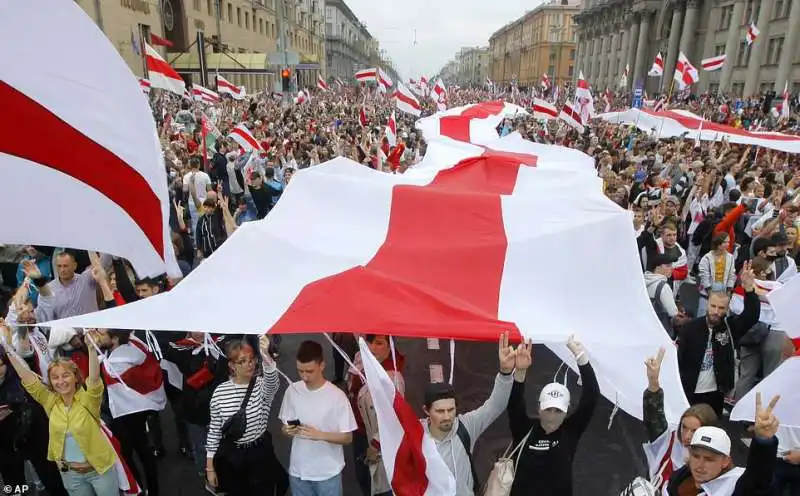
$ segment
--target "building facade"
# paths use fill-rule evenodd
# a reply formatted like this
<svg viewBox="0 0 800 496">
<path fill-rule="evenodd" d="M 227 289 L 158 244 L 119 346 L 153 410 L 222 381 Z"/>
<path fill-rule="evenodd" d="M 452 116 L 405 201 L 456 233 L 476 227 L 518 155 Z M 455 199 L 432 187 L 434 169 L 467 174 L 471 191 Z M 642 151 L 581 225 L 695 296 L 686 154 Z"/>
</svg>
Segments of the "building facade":
<svg viewBox="0 0 800 496">
<path fill-rule="evenodd" d="M 338 78 L 345 82 L 353 82 L 355 73 L 359 70 L 372 67 L 381 67 L 395 81 L 397 77 L 396 72 L 381 50 L 377 39 L 373 38 L 365 26 L 343 0 L 326 0 L 325 9 L 325 25 L 324 29 L 327 49 L 326 55 L 327 75 L 329 79 Z"/>
<path fill-rule="evenodd" d="M 572 80 L 575 71 L 577 40 L 576 28 L 573 19 L 581 7 L 577 0 L 559 0 L 543 4 L 494 33 L 489 39 L 489 76 L 496 84 L 507 84 L 513 81 L 525 86 L 535 84 L 542 79 L 543 74 L 547 74 L 551 81 L 561 84 Z"/>
<path fill-rule="evenodd" d="M 772 90 L 781 93 L 787 80 L 791 92 L 800 90 L 800 0 L 666 0 L 662 2 L 650 0 L 584 0 L 584 6 L 577 20 L 579 31 L 578 65 L 594 88 L 618 87 L 627 64 L 631 75 L 626 82 L 629 89 L 639 80 L 649 93 L 669 93 L 677 57 L 682 51 L 699 70 L 700 81 L 691 88 L 696 94 L 708 91 L 730 93 L 740 96 L 748 96 Z M 710 72 L 702 70 L 701 59 L 726 54 L 726 60 L 722 69 Z M 647 76 L 658 51 L 665 58 L 664 78 Z M 752 45 L 745 43 L 745 32 L 752 21 L 761 32 Z"/>
<path fill-rule="evenodd" d="M 322 0 L 75 0 L 108 37 L 137 76 L 144 75 L 144 64 L 139 47 L 140 39 L 149 39 L 151 33 L 169 41 L 174 46 L 167 48 L 158 48 L 166 59 L 190 82 L 200 82 L 200 58 L 196 43 L 198 32 L 202 32 L 205 43 L 205 58 L 208 83 L 213 88 L 213 75 L 217 72 L 236 84 L 245 85 L 250 92 L 277 88 L 280 83 L 278 75 L 283 64 L 277 54 L 280 50 L 281 28 L 285 29 L 287 51 L 297 54 L 292 65 L 296 70 L 300 86 L 314 82 L 318 71 L 325 72 L 323 17 Z"/>
<path fill-rule="evenodd" d="M 485 84 L 488 75 L 489 55 L 489 47 L 464 47 L 458 53 L 455 60 L 455 73 L 454 77 L 458 84 L 463 85 L 481 86 Z"/>
</svg>

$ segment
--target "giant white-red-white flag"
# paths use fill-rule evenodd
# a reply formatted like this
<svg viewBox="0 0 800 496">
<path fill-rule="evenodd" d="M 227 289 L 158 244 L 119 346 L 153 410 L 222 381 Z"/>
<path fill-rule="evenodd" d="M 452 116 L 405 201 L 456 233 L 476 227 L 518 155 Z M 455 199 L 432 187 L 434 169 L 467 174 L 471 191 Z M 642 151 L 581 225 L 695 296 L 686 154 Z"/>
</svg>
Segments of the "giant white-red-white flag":
<svg viewBox="0 0 800 496">
<path fill-rule="evenodd" d="M 359 338 L 359 346 L 366 382 L 378 422 L 380 439 L 380 451 L 387 477 L 394 493 L 399 496 L 456 496 L 455 479 L 439 453 L 435 442 L 425 431 L 414 411 L 396 388 L 390 376 L 373 355 L 363 338 Z"/>
<path fill-rule="evenodd" d="M 243 100 L 246 96 L 246 90 L 244 86 L 239 87 L 235 85 L 227 80 L 221 75 L 217 74 L 216 77 L 217 91 L 221 94 L 227 94 L 236 100 Z"/>
<path fill-rule="evenodd" d="M 146 61 L 148 76 L 152 87 L 166 90 L 183 96 L 186 89 L 186 84 L 182 78 L 161 56 L 151 45 L 145 43 L 146 55 Z"/>
<path fill-rule="evenodd" d="M 396 107 L 400 110 L 418 117 L 421 115 L 421 107 L 419 102 L 412 92 L 404 85 L 400 82 L 398 82 L 397 87 L 393 95 Z"/>
<path fill-rule="evenodd" d="M 501 101 L 492 101 L 454 108 L 417 120 L 415 127 L 422 132 L 428 142 L 435 139 L 452 140 L 465 143 L 485 144 L 497 140 L 498 136 L 497 128 L 504 118 L 527 115 L 527 111 L 522 107 Z"/>
<path fill-rule="evenodd" d="M 153 276 L 167 272 L 175 277 L 181 275 L 174 256 L 168 220 L 170 208 L 166 174 L 155 123 L 139 82 L 110 41 L 76 3 L 43 0 L 8 0 L 0 3 L 0 98 L 3 117 L 0 122 L 0 184 L 4 184 L 5 205 L 23 207 L 26 215 L 4 215 L 0 229 L 0 243 L 70 247 L 107 253 L 128 259 L 140 276 Z M 47 202 L 31 202 L 30 189 L 47 192 Z M 30 53 L 48 53 L 48 61 L 44 65 Z M 91 61 L 92 71 L 87 71 L 87 61 Z"/>
<path fill-rule="evenodd" d="M 257 150 L 257 151 L 262 149 L 260 144 L 251 133 L 249 129 L 243 124 L 239 124 L 230 132 L 228 136 L 235 141 L 245 152 Z"/>
</svg>

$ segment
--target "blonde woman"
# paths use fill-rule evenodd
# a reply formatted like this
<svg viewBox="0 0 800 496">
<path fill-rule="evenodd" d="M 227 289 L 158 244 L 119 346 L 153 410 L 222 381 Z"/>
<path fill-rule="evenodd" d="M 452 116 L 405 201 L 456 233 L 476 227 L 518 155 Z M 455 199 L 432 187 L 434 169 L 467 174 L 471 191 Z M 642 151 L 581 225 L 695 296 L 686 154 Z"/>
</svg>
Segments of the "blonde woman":
<svg viewBox="0 0 800 496">
<path fill-rule="evenodd" d="M 101 430 L 99 419 L 104 386 L 99 376 L 99 361 L 94 347 L 90 346 L 88 350 L 89 358 L 89 371 L 85 384 L 76 364 L 68 359 L 57 359 L 50 364 L 47 371 L 49 385 L 44 384 L 40 378 L 29 369 L 24 361 L 14 353 L 8 353 L 10 362 L 22 381 L 22 385 L 34 399 L 42 405 L 49 419 L 49 432 L 48 459 L 58 464 L 66 491 L 73 496 L 118 496 L 119 486 L 115 468 L 118 457 Z"/>
</svg>

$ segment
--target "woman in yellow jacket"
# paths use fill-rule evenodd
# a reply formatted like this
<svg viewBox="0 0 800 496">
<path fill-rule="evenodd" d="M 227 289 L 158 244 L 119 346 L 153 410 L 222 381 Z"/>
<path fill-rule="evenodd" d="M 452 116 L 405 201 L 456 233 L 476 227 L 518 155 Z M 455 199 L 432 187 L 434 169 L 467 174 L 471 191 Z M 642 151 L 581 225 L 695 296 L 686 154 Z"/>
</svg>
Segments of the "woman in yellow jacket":
<svg viewBox="0 0 800 496">
<path fill-rule="evenodd" d="M 57 359 L 48 366 L 48 384 L 43 383 L 39 376 L 32 372 L 20 357 L 9 352 L 10 362 L 18 374 L 24 387 L 33 398 L 42 405 L 49 418 L 49 434 L 48 459 L 58 464 L 65 488 L 71 496 L 119 496 L 119 485 L 115 469 L 116 453 L 101 430 L 99 419 L 104 386 L 99 376 L 99 362 L 95 348 L 89 345 L 89 373 L 85 383 L 75 363 L 65 359 Z"/>
</svg>

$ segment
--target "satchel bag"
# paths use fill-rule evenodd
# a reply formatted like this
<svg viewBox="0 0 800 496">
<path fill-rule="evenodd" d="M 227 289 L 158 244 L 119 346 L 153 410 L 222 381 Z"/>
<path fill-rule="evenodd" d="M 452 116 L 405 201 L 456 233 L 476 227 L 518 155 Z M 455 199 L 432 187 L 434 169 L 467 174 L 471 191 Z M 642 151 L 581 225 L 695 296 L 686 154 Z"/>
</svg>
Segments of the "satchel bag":
<svg viewBox="0 0 800 496">
<path fill-rule="evenodd" d="M 244 434 L 247 426 L 246 413 L 247 404 L 254 388 L 257 376 L 254 376 L 250 382 L 241 405 L 238 411 L 224 422 L 221 428 L 221 436 L 220 445 L 218 451 L 222 451 L 226 453 L 233 447 L 235 442 L 239 440 Z"/>
<path fill-rule="evenodd" d="M 487 479 L 484 492 L 484 496 L 508 496 L 511 491 L 517 467 L 523 450 L 533 429 L 532 427 L 526 435 L 517 446 L 512 449 L 513 440 L 509 445 L 502 456 L 495 462 L 492 470 Z"/>
</svg>

